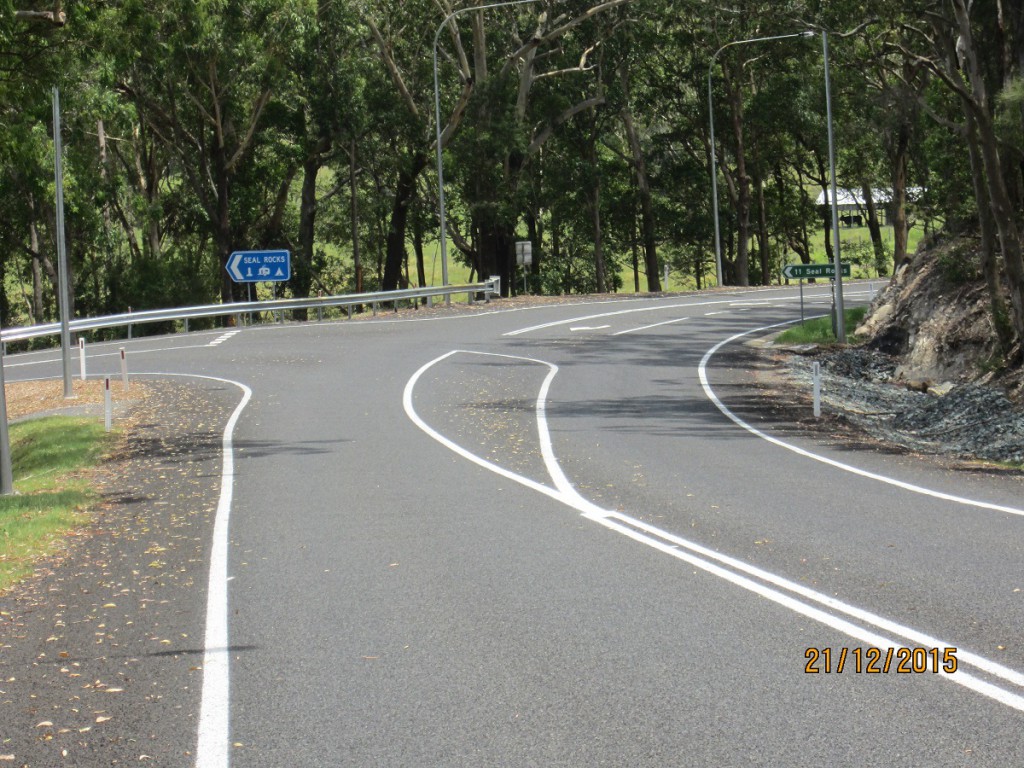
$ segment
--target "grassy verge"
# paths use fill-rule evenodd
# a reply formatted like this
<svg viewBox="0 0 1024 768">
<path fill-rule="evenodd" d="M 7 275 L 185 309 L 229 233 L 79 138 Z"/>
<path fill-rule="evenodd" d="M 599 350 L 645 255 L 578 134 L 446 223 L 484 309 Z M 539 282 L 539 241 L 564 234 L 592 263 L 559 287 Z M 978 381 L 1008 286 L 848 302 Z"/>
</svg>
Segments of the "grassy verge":
<svg viewBox="0 0 1024 768">
<path fill-rule="evenodd" d="M 101 423 L 91 420 L 62 417 L 52 417 L 11 425 L 11 450 L 16 496 L 0 497 L 0 590 L 31 574 L 33 565 L 39 558 L 54 551 L 62 535 L 83 521 L 83 510 L 96 497 L 87 481 L 75 473 L 93 465 L 110 442 Z"/>
<path fill-rule="evenodd" d="M 833 332 L 831 316 L 829 316 L 806 321 L 804 324 L 794 326 L 780 334 L 775 341 L 780 344 L 831 344 L 836 342 L 836 338 Z M 867 311 L 865 306 L 846 310 L 844 314 L 848 337 L 862 321 Z"/>
</svg>

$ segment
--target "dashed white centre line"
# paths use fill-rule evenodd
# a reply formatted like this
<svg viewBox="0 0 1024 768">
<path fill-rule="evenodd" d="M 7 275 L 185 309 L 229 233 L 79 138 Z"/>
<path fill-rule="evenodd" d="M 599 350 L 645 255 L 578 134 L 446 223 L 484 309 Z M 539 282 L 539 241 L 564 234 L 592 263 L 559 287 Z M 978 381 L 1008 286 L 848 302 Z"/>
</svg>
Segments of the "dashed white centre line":
<svg viewBox="0 0 1024 768">
<path fill-rule="evenodd" d="M 216 338 L 207 345 L 209 347 L 215 347 L 223 343 L 231 338 L 241 332 L 241 329 L 234 329 L 236 330 L 229 331 Z"/>
</svg>

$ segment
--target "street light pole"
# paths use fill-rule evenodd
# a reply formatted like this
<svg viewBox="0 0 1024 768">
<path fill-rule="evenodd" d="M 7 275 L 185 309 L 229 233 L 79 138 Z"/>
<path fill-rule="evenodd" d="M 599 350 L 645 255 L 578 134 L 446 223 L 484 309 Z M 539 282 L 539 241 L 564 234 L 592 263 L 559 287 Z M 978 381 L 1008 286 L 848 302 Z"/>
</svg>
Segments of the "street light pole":
<svg viewBox="0 0 1024 768">
<path fill-rule="evenodd" d="M 712 70 L 719 54 L 727 48 L 743 44 L 813 36 L 813 32 L 808 30 L 803 32 L 790 34 L 755 38 L 729 42 L 718 49 L 712 56 L 708 67 L 707 84 L 709 111 L 712 191 L 717 279 L 719 287 L 723 284 L 723 275 L 717 187 L 717 168 L 712 90 Z"/>
<path fill-rule="evenodd" d="M 440 246 L 442 266 L 442 286 L 449 286 L 448 273 L 446 215 L 442 153 L 443 155 L 438 68 L 438 43 L 441 32 L 450 21 L 462 13 L 473 11 L 482 11 L 499 7 L 519 5 L 537 2 L 539 0 L 510 0 L 506 2 L 501 2 L 480 6 L 462 8 L 448 14 L 438 27 L 434 37 L 433 48 L 433 67 L 435 110 L 436 148 L 436 161 L 437 165 L 440 235 Z M 445 299 L 450 304 L 450 295 Z"/>
<path fill-rule="evenodd" d="M 827 31 L 823 30 L 822 35 L 828 138 L 831 192 L 831 210 L 834 256 L 836 299 L 836 335 L 839 343 L 846 344 L 845 314 L 839 228 L 834 137 L 831 97 L 829 51 Z"/>
<path fill-rule="evenodd" d="M 58 87 L 54 86 L 52 90 L 52 97 L 55 167 L 56 209 L 56 233 L 58 264 L 58 303 L 60 318 L 64 396 L 68 400 L 74 397 L 72 381 L 70 353 L 69 306 L 69 286 L 64 225 L 64 208 L 60 103 Z"/>
</svg>

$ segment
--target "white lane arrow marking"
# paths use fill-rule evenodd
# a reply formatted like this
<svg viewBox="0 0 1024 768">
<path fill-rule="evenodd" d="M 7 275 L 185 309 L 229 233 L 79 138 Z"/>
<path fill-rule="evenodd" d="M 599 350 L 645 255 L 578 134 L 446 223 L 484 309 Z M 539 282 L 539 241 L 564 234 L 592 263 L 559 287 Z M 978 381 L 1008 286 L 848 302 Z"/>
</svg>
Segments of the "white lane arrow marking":
<svg viewBox="0 0 1024 768">
<path fill-rule="evenodd" d="M 227 268 L 230 274 L 236 282 L 243 282 L 245 278 L 239 268 L 239 265 L 243 257 L 242 252 L 236 252 L 230 255 L 227 265 Z"/>
</svg>

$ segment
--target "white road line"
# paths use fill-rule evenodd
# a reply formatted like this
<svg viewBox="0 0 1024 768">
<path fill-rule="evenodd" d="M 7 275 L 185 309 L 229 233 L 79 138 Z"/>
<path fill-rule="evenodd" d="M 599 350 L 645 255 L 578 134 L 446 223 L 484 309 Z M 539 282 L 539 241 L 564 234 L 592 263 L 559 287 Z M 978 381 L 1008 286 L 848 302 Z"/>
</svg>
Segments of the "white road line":
<svg viewBox="0 0 1024 768">
<path fill-rule="evenodd" d="M 654 306 L 627 309 L 601 313 L 545 323 L 508 332 L 502 335 L 513 337 L 539 330 L 609 317 L 638 313 L 662 311 L 670 309 L 686 309 L 703 306 L 727 305 L 733 303 L 732 300 L 709 300 L 711 301 L 692 302 L 669 304 L 662 304 Z"/>
<path fill-rule="evenodd" d="M 871 646 L 889 649 L 905 645 L 875 632 L 879 630 L 917 645 L 938 648 L 953 647 L 953 644 L 836 599 L 618 512 L 603 509 L 581 496 L 562 471 L 552 446 L 546 413 L 547 394 L 558 369 L 554 364 L 537 359 L 455 350 L 425 364 L 408 381 L 403 394 L 403 405 L 409 418 L 428 435 L 473 463 L 546 495 L 580 512 L 583 517 L 722 579 Z M 538 432 L 541 452 L 554 489 L 507 470 L 468 451 L 427 425 L 416 413 L 413 402 L 416 383 L 428 369 L 459 353 L 490 356 L 545 365 L 549 371 L 542 384 L 536 403 Z M 965 664 L 1013 685 L 1024 687 L 1024 674 L 971 652 L 958 649 L 957 658 L 961 665 L 955 673 L 941 673 L 941 677 L 1024 713 L 1024 696 L 997 686 L 961 669 Z M 868 627 L 854 624 L 849 619 L 855 619 Z"/>
<path fill-rule="evenodd" d="M 513 337 L 545 329 L 608 317 L 637 313 L 661 311 L 680 308 L 685 309 L 702 306 L 734 305 L 738 302 L 734 299 L 721 299 L 695 302 L 664 304 L 606 312 L 544 323 L 507 332 L 503 336 Z M 794 302 L 799 302 L 801 298 L 797 295 L 760 300 L 752 300 L 748 303 L 778 308 L 788 308 Z M 826 298 L 831 296 L 828 287 L 820 286 L 827 292 L 823 293 L 807 293 L 811 288 L 805 289 L 805 301 L 814 298 Z M 784 290 L 783 288 L 763 288 L 737 292 L 741 293 L 760 293 Z M 870 291 L 847 291 L 843 293 L 847 297 L 872 295 Z"/>
<path fill-rule="evenodd" d="M 963 505 L 1021 516 L 1024 516 L 1024 509 L 986 502 L 953 495 L 909 483 L 862 469 L 812 452 L 771 436 L 752 426 L 736 415 L 719 399 L 709 384 L 707 373 L 707 366 L 712 357 L 721 349 L 731 343 L 747 336 L 792 324 L 797 320 L 771 325 L 736 334 L 712 347 L 704 356 L 698 367 L 698 375 L 705 394 L 725 416 L 746 431 L 772 444 L 807 458 L 862 477 L 930 497 Z"/>
<path fill-rule="evenodd" d="M 235 329 L 222 334 L 222 335 L 210 342 L 207 346 L 211 347 L 215 347 L 230 339 L 234 336 L 241 332 L 241 329 Z"/>
<path fill-rule="evenodd" d="M 227 421 L 222 434 L 222 455 L 221 490 L 215 517 L 211 549 L 206 612 L 202 688 L 197 740 L 195 768 L 228 768 L 230 761 L 230 652 L 228 626 L 228 582 L 234 578 L 227 575 L 229 542 L 228 532 L 233 493 L 234 464 L 233 435 L 239 418 L 252 397 L 252 389 L 240 382 L 208 375 L 159 372 L 137 372 L 134 376 L 190 378 L 232 385 L 242 390 L 242 398 Z"/>
<path fill-rule="evenodd" d="M 209 376 L 189 376 L 237 386 L 244 394 L 224 427 L 222 442 L 222 456 L 221 491 L 216 513 L 212 540 L 207 598 L 202 690 L 195 764 L 196 768 L 227 768 L 230 761 L 230 653 L 228 619 L 228 532 L 233 492 L 234 463 L 233 446 L 234 429 L 242 413 L 252 396 L 252 390 L 240 382 Z"/>
<path fill-rule="evenodd" d="M 659 327 L 677 323 L 690 319 L 689 317 L 683 317 L 639 327 L 629 329 L 610 334 L 613 336 L 618 336 L 636 332 L 639 332 Z"/>
<path fill-rule="evenodd" d="M 612 327 L 609 325 L 601 325 L 599 326 L 570 326 L 569 330 L 572 332 L 593 331 L 599 330 L 603 330 Z"/>
</svg>

